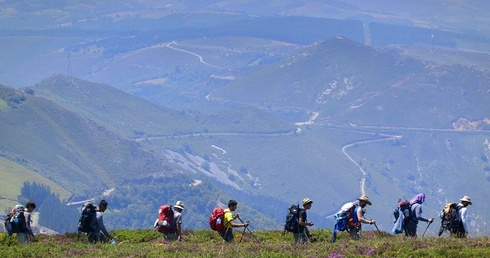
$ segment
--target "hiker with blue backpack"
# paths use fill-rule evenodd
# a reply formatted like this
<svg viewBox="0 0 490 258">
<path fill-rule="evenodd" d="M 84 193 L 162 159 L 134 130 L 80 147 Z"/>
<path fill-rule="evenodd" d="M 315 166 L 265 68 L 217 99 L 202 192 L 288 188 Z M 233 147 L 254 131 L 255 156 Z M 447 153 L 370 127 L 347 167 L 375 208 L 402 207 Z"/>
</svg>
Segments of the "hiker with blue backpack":
<svg viewBox="0 0 490 258">
<path fill-rule="evenodd" d="M 417 237 L 417 226 L 419 222 L 420 221 L 427 222 L 429 227 L 429 225 L 435 220 L 433 218 L 427 219 L 423 217 L 422 216 L 422 209 L 421 205 L 424 203 L 425 199 L 425 194 L 421 193 L 420 193 L 413 197 L 410 201 L 410 219 L 406 222 L 405 227 L 405 236 L 412 237 Z"/>
<path fill-rule="evenodd" d="M 15 232 L 18 239 L 21 244 L 30 243 L 28 242 L 37 241 L 33 233 L 31 226 L 32 219 L 31 218 L 31 214 L 36 207 L 36 203 L 32 201 L 28 201 L 25 208 L 22 204 L 17 204 L 7 216 L 7 220 L 5 222 L 5 227 L 7 231 L 8 236 L 12 236 Z"/>
<path fill-rule="evenodd" d="M 368 211 L 365 209 L 366 205 L 372 205 L 372 204 L 368 197 L 364 195 L 357 199 L 358 203 L 357 207 L 356 207 L 354 212 L 355 216 L 356 217 L 352 219 L 356 222 L 351 226 L 349 230 L 350 235 L 353 240 L 358 240 L 361 238 L 362 224 L 369 224 L 371 225 L 376 223 L 374 219 L 372 219 L 368 220 L 364 218 L 364 214 Z"/>
<path fill-rule="evenodd" d="M 377 222 L 373 219 L 368 220 L 364 218 L 364 214 L 368 211 L 365 209 L 366 205 L 373 205 L 367 196 L 364 195 L 358 198 L 356 203 L 353 202 L 349 202 L 343 205 L 339 212 L 335 213 L 335 223 L 333 231 L 332 242 L 335 242 L 337 237 L 337 232 L 345 231 L 349 232 L 352 239 L 357 240 L 361 239 L 362 224 L 375 224 Z"/>
</svg>

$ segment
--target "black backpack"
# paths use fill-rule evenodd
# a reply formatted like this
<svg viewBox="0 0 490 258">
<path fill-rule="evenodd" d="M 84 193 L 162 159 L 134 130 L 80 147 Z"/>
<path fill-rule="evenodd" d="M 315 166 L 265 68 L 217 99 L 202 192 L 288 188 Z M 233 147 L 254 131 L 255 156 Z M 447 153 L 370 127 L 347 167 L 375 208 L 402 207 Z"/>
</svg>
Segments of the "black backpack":
<svg viewBox="0 0 490 258">
<path fill-rule="evenodd" d="M 10 236 L 11 234 L 12 233 L 26 233 L 27 231 L 27 227 L 25 219 L 25 216 L 23 211 L 15 211 L 10 218 L 9 224 L 10 224 L 11 231 Z"/>
<path fill-rule="evenodd" d="M 288 209 L 288 214 L 287 214 L 285 223 L 284 227 L 284 231 L 291 232 L 297 232 L 299 227 L 299 223 L 298 225 L 299 219 L 299 214 L 301 210 L 301 207 L 300 209 L 299 204 L 292 204 Z"/>
<path fill-rule="evenodd" d="M 440 236 L 447 230 L 451 232 L 451 234 L 455 234 L 459 236 L 463 236 L 464 234 L 464 228 L 462 224 L 461 220 L 459 216 L 459 209 L 462 208 L 455 203 L 448 203 L 438 216 L 441 218 L 441 225 L 438 236 L 439 235 Z"/>
<path fill-rule="evenodd" d="M 97 221 L 96 216 L 96 209 L 95 204 L 94 206 L 92 202 L 88 202 L 84 204 L 84 205 L 81 212 L 81 216 L 79 220 L 78 226 L 78 230 L 79 232 L 88 233 L 93 232 L 96 230 L 92 227 L 94 226 L 93 221 Z"/>
</svg>

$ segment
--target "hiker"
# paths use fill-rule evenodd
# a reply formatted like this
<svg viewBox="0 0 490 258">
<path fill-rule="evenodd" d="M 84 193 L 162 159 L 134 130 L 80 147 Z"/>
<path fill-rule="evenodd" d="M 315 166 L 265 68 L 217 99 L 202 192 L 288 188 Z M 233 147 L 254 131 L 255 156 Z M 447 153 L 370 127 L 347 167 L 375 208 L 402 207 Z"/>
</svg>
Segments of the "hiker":
<svg viewBox="0 0 490 258">
<path fill-rule="evenodd" d="M 361 196 L 361 197 L 357 199 L 359 207 L 356 209 L 354 221 L 358 220 L 357 221 L 354 226 L 350 226 L 349 231 L 350 235 L 353 240 L 358 240 L 361 238 L 362 224 L 362 223 L 367 224 L 374 224 L 376 223 L 374 219 L 372 219 L 368 220 L 364 218 L 364 214 L 368 211 L 365 209 L 366 205 L 372 205 L 372 204 L 368 197 L 364 195 Z"/>
<path fill-rule="evenodd" d="M 18 240 L 22 244 L 37 241 L 33 233 L 31 226 L 32 219 L 31 218 L 31 213 L 35 210 L 36 206 L 35 202 L 31 201 L 27 201 L 26 208 L 21 204 L 17 204 L 12 210 L 10 214 L 8 215 L 9 223 L 7 231 L 9 236 L 16 232 Z"/>
<path fill-rule="evenodd" d="M 175 229 L 174 233 L 169 233 L 165 234 L 166 239 L 172 241 L 174 240 L 183 241 L 182 234 L 181 223 L 182 225 L 182 212 L 184 209 L 184 203 L 181 201 L 177 201 L 175 205 L 173 207 L 174 211 L 174 215 L 171 227 Z"/>
<path fill-rule="evenodd" d="M 233 221 L 237 218 L 239 218 L 239 214 L 237 213 L 233 215 L 232 212 L 236 210 L 237 206 L 237 201 L 235 200 L 230 200 L 228 203 L 228 208 L 224 210 L 224 220 L 223 224 L 226 229 L 224 231 L 220 232 L 219 232 L 224 241 L 229 242 L 233 242 L 234 237 L 233 234 L 233 228 L 236 227 L 248 227 L 249 223 L 249 221 L 247 221 L 241 224 L 236 223 Z"/>
<path fill-rule="evenodd" d="M 471 200 L 469 196 L 464 196 L 464 197 L 460 199 L 460 203 L 457 205 L 459 218 L 459 225 L 458 230 L 456 234 L 457 237 L 461 237 L 463 238 L 467 237 L 468 233 L 467 220 L 467 206 L 472 204 Z"/>
<path fill-rule="evenodd" d="M 417 226 L 419 221 L 423 221 L 425 222 L 432 223 L 434 220 L 434 218 L 427 219 L 423 217 L 422 216 L 422 209 L 421 205 L 425 200 L 425 194 L 421 193 L 420 193 L 410 200 L 411 212 L 411 216 L 410 220 L 407 221 L 405 227 L 405 236 L 412 237 L 417 237 Z"/>
<path fill-rule="evenodd" d="M 307 226 L 312 226 L 315 224 L 314 223 L 310 221 L 309 223 L 307 220 L 307 210 L 311 209 L 311 208 L 313 201 L 309 198 L 304 198 L 302 201 L 303 210 L 302 208 L 299 212 L 298 221 L 298 225 L 294 231 L 293 232 L 294 239 L 295 243 L 300 244 L 306 244 L 308 243 L 308 239 L 310 236 Z"/>
<path fill-rule="evenodd" d="M 101 200 L 96 210 L 96 214 L 97 215 L 92 218 L 91 226 L 93 230 L 93 232 L 89 232 L 88 235 L 88 239 L 90 243 L 95 243 L 99 242 L 106 243 L 109 239 L 114 243 L 115 243 L 112 237 L 107 230 L 104 224 L 103 219 L 103 214 L 107 209 L 108 204 L 106 200 Z"/>
</svg>

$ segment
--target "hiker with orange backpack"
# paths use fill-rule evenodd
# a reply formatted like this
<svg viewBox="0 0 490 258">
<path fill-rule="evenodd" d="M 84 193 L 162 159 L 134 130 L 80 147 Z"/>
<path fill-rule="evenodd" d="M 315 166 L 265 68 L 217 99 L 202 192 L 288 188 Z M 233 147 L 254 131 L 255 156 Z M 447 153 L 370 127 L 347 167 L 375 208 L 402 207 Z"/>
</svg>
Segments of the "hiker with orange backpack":
<svg viewBox="0 0 490 258">
<path fill-rule="evenodd" d="M 225 242 L 233 242 L 234 238 L 233 233 L 233 228 L 236 227 L 243 227 L 247 228 L 249 224 L 249 221 L 240 224 L 233 221 L 238 218 L 239 220 L 239 215 L 238 213 L 234 214 L 231 213 L 237 209 L 237 201 L 235 200 L 230 200 L 228 203 L 228 208 L 224 210 L 223 223 L 225 230 L 219 232 L 221 237 L 222 237 Z"/>
<path fill-rule="evenodd" d="M 351 219 L 354 221 L 349 221 L 349 232 L 353 240 L 358 240 L 361 238 L 362 224 L 374 224 L 376 223 L 374 219 L 372 219 L 368 220 L 364 218 L 364 214 L 368 211 L 365 209 L 366 205 L 372 205 L 372 204 L 368 197 L 364 195 L 357 199 L 358 203 L 358 205 L 355 209 L 354 215 L 355 214 L 354 218 Z"/>
</svg>

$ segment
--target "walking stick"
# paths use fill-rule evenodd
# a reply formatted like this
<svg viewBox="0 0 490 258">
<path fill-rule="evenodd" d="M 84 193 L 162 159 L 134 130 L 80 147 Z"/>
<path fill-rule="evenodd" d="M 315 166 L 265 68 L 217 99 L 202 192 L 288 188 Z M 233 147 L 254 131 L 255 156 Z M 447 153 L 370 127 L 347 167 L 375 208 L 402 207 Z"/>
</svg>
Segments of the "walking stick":
<svg viewBox="0 0 490 258">
<path fill-rule="evenodd" d="M 256 242 L 260 242 L 258 240 L 253 233 L 248 227 L 249 226 L 245 227 L 244 231 L 243 233 L 245 233 L 245 230 L 248 230 L 255 240 Z M 238 218 L 242 224 L 244 223 L 239 216 Z M 242 233 L 242 238 L 243 236 L 243 235 Z"/>
<path fill-rule="evenodd" d="M 422 236 L 423 238 L 425 234 L 429 227 L 432 222 L 429 222 L 428 225 L 425 230 Z"/>
<path fill-rule="evenodd" d="M 381 232 L 378 227 L 376 223 L 374 223 L 374 225 L 378 232 L 381 233 Z"/>
<path fill-rule="evenodd" d="M 245 227 L 243 231 L 239 242 L 241 243 L 244 235 L 247 227 Z"/>
</svg>

